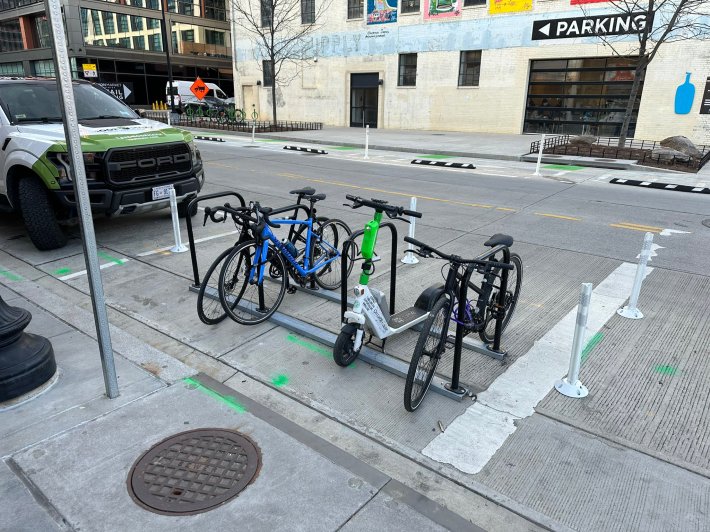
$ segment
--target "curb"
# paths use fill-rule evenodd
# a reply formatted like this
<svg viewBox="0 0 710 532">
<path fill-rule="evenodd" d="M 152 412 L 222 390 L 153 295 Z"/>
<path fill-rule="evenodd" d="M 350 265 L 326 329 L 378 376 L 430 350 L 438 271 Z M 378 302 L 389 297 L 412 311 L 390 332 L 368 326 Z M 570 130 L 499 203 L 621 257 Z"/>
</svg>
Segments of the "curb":
<svg viewBox="0 0 710 532">
<path fill-rule="evenodd" d="M 194 138 L 197 140 L 203 140 L 219 142 L 225 142 L 225 139 L 218 137 L 197 136 L 196 136 Z"/>
<path fill-rule="evenodd" d="M 686 192 L 705 194 L 710 194 L 710 188 L 706 187 L 695 187 L 691 185 L 669 184 L 667 183 L 642 181 L 626 179 L 612 178 L 609 183 L 615 184 L 633 186 L 638 186 L 648 188 Z"/>
<path fill-rule="evenodd" d="M 284 149 L 310 153 L 321 154 L 328 154 L 328 152 L 324 150 L 320 149 L 302 147 L 298 146 L 287 145 L 282 148 Z"/>
<path fill-rule="evenodd" d="M 475 165 L 471 163 L 449 162 L 429 160 L 423 159 L 416 159 L 411 161 L 411 164 L 416 164 L 425 165 L 446 167 L 451 168 L 457 168 L 476 169 Z"/>
</svg>

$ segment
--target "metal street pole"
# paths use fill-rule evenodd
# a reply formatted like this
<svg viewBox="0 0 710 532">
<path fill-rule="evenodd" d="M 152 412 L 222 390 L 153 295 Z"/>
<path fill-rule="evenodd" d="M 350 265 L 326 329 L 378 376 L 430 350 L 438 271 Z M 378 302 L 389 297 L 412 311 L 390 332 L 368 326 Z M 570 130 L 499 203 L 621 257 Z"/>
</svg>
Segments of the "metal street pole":
<svg viewBox="0 0 710 532">
<path fill-rule="evenodd" d="M 53 46 L 53 54 L 58 86 L 58 94 L 62 113 L 65 136 L 71 163 L 70 168 L 75 196 L 77 200 L 83 247 L 101 359 L 106 392 L 107 396 L 112 399 L 118 397 L 119 392 L 114 362 L 107 314 L 102 283 L 86 176 L 81 146 L 80 134 L 72 83 L 71 69 L 68 56 L 63 18 L 60 0 L 45 0 L 46 9 Z"/>
<path fill-rule="evenodd" d="M 162 32 L 163 46 L 165 51 L 168 74 L 170 101 L 171 112 L 175 111 L 174 105 L 173 82 L 170 53 L 170 48 L 173 40 L 168 41 L 168 37 L 166 18 L 165 2 L 168 0 L 160 0 L 162 19 Z"/>
</svg>

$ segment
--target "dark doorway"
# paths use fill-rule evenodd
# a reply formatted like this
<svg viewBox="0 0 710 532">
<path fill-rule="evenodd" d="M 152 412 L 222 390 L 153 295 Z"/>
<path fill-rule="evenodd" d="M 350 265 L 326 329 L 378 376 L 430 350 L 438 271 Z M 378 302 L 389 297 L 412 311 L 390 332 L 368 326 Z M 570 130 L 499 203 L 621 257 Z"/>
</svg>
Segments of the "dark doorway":
<svg viewBox="0 0 710 532">
<path fill-rule="evenodd" d="M 351 74 L 351 94 L 350 127 L 364 127 L 368 125 L 372 128 L 377 128 L 378 102 L 378 95 L 379 73 L 368 73 L 364 74 Z"/>
</svg>

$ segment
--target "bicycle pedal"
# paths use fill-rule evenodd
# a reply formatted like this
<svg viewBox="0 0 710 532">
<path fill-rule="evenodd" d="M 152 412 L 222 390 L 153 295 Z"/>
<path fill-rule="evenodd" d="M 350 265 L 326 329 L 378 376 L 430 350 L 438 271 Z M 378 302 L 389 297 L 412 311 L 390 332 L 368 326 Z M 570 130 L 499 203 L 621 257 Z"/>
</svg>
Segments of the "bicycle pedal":
<svg viewBox="0 0 710 532">
<path fill-rule="evenodd" d="M 288 294 L 292 294 L 296 293 L 297 289 L 295 286 L 291 285 L 289 287 L 288 285 L 287 292 Z"/>
</svg>

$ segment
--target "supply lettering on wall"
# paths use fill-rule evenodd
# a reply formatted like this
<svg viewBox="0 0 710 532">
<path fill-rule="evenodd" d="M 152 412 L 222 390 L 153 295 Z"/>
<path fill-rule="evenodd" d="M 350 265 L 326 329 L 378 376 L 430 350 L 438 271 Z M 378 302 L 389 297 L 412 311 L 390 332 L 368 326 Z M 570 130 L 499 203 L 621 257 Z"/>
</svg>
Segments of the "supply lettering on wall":
<svg viewBox="0 0 710 532">
<path fill-rule="evenodd" d="M 708 77 L 706 83 L 704 91 L 702 97 L 700 110 L 700 114 L 710 115 L 710 77 Z"/>
<path fill-rule="evenodd" d="M 533 21 L 532 40 L 560 39 L 599 36 L 624 35 L 643 32 L 647 25 L 652 24 L 652 18 L 650 21 L 647 13 L 629 13 L 625 14 L 605 15 Z"/>
</svg>

